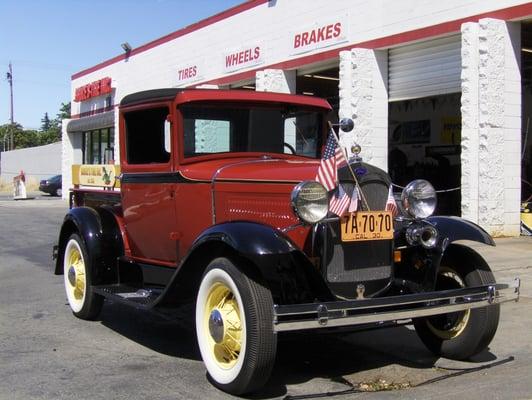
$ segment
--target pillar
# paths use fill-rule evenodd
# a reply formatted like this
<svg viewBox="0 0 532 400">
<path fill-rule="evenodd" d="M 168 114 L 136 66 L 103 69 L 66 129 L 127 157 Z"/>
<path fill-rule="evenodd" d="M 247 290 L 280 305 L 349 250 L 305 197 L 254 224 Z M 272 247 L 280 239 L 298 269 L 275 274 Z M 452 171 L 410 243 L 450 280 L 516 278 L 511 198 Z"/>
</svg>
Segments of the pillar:
<svg viewBox="0 0 532 400">
<path fill-rule="evenodd" d="M 387 52 L 369 49 L 356 48 L 349 51 L 340 51 L 339 91 L 340 101 L 339 118 L 350 117 L 354 122 L 354 129 L 349 133 L 341 133 L 341 143 L 350 151 L 351 145 L 355 142 L 362 146 L 362 155 L 363 160 L 387 171 L 388 145 L 388 105 L 387 82 L 388 77 L 387 64 Z"/>
</svg>

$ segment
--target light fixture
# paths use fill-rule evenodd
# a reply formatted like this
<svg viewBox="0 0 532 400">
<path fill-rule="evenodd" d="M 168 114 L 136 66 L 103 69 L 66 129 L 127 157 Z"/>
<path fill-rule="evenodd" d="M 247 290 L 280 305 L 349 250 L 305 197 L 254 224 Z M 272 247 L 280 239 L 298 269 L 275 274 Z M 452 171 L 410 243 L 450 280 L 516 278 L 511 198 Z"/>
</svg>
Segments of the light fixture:
<svg viewBox="0 0 532 400">
<path fill-rule="evenodd" d="M 307 95 L 312 96 L 315 94 L 312 92 L 302 92 L 303 95 Z"/>
<path fill-rule="evenodd" d="M 522 52 L 532 53 L 532 49 L 526 48 L 522 48 L 522 50 L 521 48 Z"/>
<path fill-rule="evenodd" d="M 127 53 L 131 52 L 132 48 L 130 44 L 127 42 L 125 42 L 121 44 L 122 49 Z"/>
<path fill-rule="evenodd" d="M 248 89 L 255 90 L 255 86 L 245 85 L 240 88 L 244 89 Z"/>
</svg>

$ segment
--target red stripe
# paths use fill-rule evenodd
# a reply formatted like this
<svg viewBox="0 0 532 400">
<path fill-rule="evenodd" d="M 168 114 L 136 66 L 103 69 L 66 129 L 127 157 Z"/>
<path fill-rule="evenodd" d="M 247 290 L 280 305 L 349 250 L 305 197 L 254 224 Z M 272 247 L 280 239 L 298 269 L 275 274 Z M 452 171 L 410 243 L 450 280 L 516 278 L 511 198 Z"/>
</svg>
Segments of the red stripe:
<svg viewBox="0 0 532 400">
<path fill-rule="evenodd" d="M 241 4 L 207 18 L 155 40 L 134 49 L 133 48 L 127 57 L 126 54 L 122 54 L 89 68 L 73 74 L 71 78 L 73 80 L 123 60 L 127 58 L 141 53 L 168 42 L 175 39 L 216 23 L 248 10 L 256 7 L 268 2 L 268 0 L 249 0 Z"/>
</svg>

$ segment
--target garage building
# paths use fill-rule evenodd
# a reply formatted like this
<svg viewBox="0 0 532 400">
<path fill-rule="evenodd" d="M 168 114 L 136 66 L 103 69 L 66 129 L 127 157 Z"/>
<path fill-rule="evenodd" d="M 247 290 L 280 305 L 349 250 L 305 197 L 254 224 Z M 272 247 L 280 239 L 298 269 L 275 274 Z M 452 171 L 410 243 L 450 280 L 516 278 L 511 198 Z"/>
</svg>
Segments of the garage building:
<svg viewBox="0 0 532 400">
<path fill-rule="evenodd" d="M 401 187 L 413 178 L 428 178 L 440 192 L 439 213 L 459 215 L 479 224 L 494 235 L 519 235 L 520 204 L 532 195 L 532 149 L 529 131 L 532 108 L 532 3 L 509 0 L 392 1 L 304 0 L 252 0 L 136 48 L 125 45 L 122 54 L 72 75 L 72 119 L 63 123 L 63 194 L 71 184 L 71 164 L 119 163 L 117 104 L 131 92 L 164 87 L 208 87 L 283 92 L 328 98 L 335 111 L 331 118 L 352 117 L 356 128 L 341 139 L 349 150 L 354 140 L 362 146 L 364 160 L 389 171 L 395 184 Z"/>
</svg>

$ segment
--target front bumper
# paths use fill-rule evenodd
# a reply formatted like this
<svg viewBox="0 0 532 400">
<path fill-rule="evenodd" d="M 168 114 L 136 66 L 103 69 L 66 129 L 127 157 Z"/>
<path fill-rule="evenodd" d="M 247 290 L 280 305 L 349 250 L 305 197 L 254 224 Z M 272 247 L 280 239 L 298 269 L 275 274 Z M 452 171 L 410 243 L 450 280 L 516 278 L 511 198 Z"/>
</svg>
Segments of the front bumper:
<svg viewBox="0 0 532 400">
<path fill-rule="evenodd" d="M 390 322 L 472 309 L 512 301 L 518 301 L 519 295 L 520 281 L 517 277 L 513 282 L 493 284 L 475 287 L 378 298 L 346 301 L 301 304 L 289 305 L 274 305 L 274 332 L 293 331 L 322 328 L 353 326 L 373 323 Z"/>
</svg>

